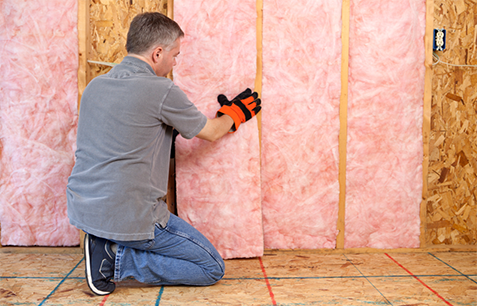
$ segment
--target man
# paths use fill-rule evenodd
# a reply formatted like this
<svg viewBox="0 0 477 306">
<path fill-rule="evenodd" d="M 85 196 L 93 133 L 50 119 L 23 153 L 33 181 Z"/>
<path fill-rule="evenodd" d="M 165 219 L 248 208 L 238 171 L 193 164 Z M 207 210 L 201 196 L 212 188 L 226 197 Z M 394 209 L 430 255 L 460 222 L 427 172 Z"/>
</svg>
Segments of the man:
<svg viewBox="0 0 477 306">
<path fill-rule="evenodd" d="M 166 195 L 171 145 L 175 128 L 186 140 L 195 137 L 210 141 L 216 140 L 233 131 L 260 111 L 260 100 L 249 88 L 231 101 L 221 94 L 218 98 L 221 107 L 213 120 L 204 116 L 175 84 L 165 77 L 176 63 L 176 58 L 180 52 L 180 41 L 184 34 L 176 22 L 159 13 L 145 13 L 135 17 L 130 25 L 126 47 L 128 55 L 108 73 L 92 80 L 83 93 L 81 102 L 77 138 L 76 162 L 67 184 L 68 214 L 71 224 L 86 232 L 85 241 L 85 273 L 88 286 L 96 295 L 105 295 L 114 292 L 115 283 L 131 276 L 142 283 L 161 285 L 212 285 L 224 276 L 224 262 L 212 244 L 200 233 L 187 223 L 168 211 L 166 203 L 160 199 Z"/>
</svg>

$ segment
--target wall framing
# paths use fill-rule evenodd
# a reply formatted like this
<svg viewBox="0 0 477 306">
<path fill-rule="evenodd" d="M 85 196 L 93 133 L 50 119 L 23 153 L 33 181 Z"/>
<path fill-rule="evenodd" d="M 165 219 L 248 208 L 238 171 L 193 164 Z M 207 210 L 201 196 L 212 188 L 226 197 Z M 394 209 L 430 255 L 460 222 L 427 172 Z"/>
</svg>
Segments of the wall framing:
<svg viewBox="0 0 477 306">
<path fill-rule="evenodd" d="M 426 31 L 425 44 L 426 48 L 423 132 L 423 189 L 420 213 L 421 225 L 420 248 L 387 250 L 375 249 L 344 249 L 344 222 L 345 218 L 347 110 L 350 0 L 343 0 L 342 17 L 343 22 L 342 89 L 340 111 L 340 196 L 337 228 L 339 232 L 335 250 L 318 250 L 325 253 L 330 252 L 363 253 L 387 252 L 468 251 L 477 251 L 477 93 L 472 88 L 472 84 L 477 84 L 477 68 L 454 67 L 443 64 L 433 65 L 432 42 L 432 31 L 434 27 L 448 29 L 448 49 L 440 55 L 443 61 L 454 64 L 477 65 L 477 21 L 472 16 L 477 15 L 477 4 L 472 0 L 427 0 Z M 144 0 L 112 0 L 108 1 L 90 0 L 79 0 L 78 11 L 79 60 L 78 79 L 78 105 L 85 87 L 92 78 L 109 71 L 110 67 L 89 63 L 88 60 L 119 63 L 126 54 L 124 47 L 128 24 L 138 12 L 154 10 L 173 17 L 173 0 L 163 0 L 155 2 Z M 261 90 L 262 45 L 261 44 L 263 0 L 257 0 L 257 75 L 255 88 L 260 94 Z M 3 247 L 0 252 L 8 252 L 15 249 L 19 252 L 44 252 L 42 247 L 32 249 Z M 65 252 L 77 252 L 72 248 L 67 248 Z"/>
</svg>

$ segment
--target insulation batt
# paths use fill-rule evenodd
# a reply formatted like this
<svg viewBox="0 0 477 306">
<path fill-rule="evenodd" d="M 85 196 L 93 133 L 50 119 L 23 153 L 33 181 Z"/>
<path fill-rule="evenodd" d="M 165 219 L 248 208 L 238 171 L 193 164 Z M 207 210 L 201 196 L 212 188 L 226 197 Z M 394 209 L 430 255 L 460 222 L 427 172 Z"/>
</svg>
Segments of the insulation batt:
<svg viewBox="0 0 477 306">
<path fill-rule="evenodd" d="M 263 9 L 264 19 L 263 31 L 262 156 L 263 223 L 265 248 L 303 249 L 334 248 L 336 243 L 339 194 L 338 165 L 339 105 L 341 82 L 341 0 L 315 0 L 301 1 L 299 5 L 285 0 L 265 0 Z"/>
<path fill-rule="evenodd" d="M 356 0 L 351 2 L 349 107 L 348 114 L 348 137 L 345 248 L 369 247 L 374 248 L 414 248 L 419 246 L 420 223 L 419 210 L 422 193 L 422 130 L 424 79 L 425 68 L 424 64 L 425 0 L 398 1 Z"/>
<path fill-rule="evenodd" d="M 65 191 L 68 177 L 73 166 L 76 135 L 77 111 L 77 70 L 78 66 L 77 13 L 77 0 L 42 0 L 32 1 L 4 0 L 0 3 L 0 75 L 0 138 L 1 144 L 0 167 L 0 206 L 1 240 L 2 245 L 15 245 L 70 246 L 79 244 L 79 231 L 70 225 L 66 213 L 66 196 Z"/>
<path fill-rule="evenodd" d="M 179 136 L 176 141 L 176 162 L 177 206 L 179 216 L 191 224 L 206 236 L 224 258 L 254 257 L 263 255 L 263 240 L 261 218 L 261 196 L 258 128 L 256 117 L 241 125 L 236 133 L 227 135 L 217 141 L 212 143 L 198 139 L 186 140 Z M 220 107 L 216 97 L 222 92 L 230 99 L 248 87 L 253 89 L 256 71 L 256 42 L 255 25 L 256 19 L 255 0 L 233 0 L 229 1 L 215 0 L 174 0 L 174 13 L 175 19 L 185 32 L 178 64 L 174 69 L 174 81 L 206 116 L 213 118 Z"/>
</svg>

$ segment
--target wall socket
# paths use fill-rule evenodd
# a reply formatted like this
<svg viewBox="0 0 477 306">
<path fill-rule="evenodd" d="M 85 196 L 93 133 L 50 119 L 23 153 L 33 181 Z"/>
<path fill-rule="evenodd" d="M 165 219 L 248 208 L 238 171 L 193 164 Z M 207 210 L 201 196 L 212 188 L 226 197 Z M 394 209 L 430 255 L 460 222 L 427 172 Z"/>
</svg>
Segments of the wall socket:
<svg viewBox="0 0 477 306">
<path fill-rule="evenodd" d="M 441 51 L 445 50 L 446 44 L 446 30 L 444 29 L 434 29 L 433 46 L 433 50 L 436 51 Z"/>
</svg>

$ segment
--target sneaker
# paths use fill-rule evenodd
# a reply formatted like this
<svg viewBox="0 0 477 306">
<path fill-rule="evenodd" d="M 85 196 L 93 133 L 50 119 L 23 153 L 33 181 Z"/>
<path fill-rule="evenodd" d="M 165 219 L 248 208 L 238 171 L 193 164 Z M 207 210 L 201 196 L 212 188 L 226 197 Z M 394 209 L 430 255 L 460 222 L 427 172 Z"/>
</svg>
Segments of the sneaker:
<svg viewBox="0 0 477 306">
<path fill-rule="evenodd" d="M 107 240 L 87 234 L 86 233 L 84 241 L 85 267 L 86 280 L 91 291 L 97 295 L 107 295 L 111 293 L 115 290 L 115 285 L 111 280 L 114 276 L 114 270 L 115 256 L 111 249 L 111 243 Z"/>
</svg>

